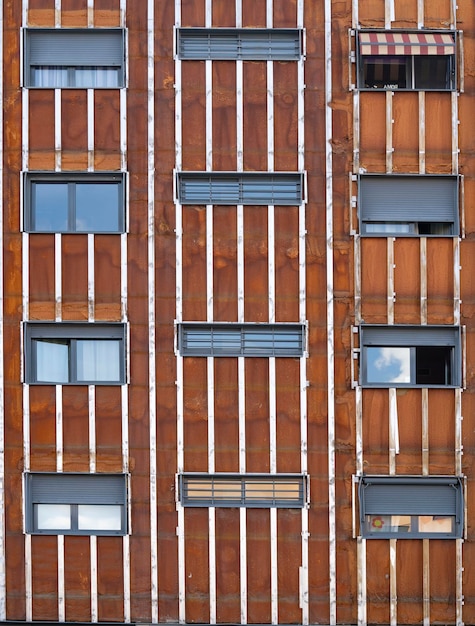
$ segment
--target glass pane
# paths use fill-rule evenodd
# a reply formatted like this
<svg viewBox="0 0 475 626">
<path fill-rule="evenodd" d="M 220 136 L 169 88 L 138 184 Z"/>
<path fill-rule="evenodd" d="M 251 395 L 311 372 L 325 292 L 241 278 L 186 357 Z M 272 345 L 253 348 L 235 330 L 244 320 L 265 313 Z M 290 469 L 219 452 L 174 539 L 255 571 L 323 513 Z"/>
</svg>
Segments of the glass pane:
<svg viewBox="0 0 475 626">
<path fill-rule="evenodd" d="M 417 232 L 416 229 L 416 225 L 413 223 L 391 222 L 366 222 L 364 225 L 364 231 L 367 233 L 376 233 L 387 234 L 400 233 L 404 234 Z"/>
<path fill-rule="evenodd" d="M 366 379 L 366 383 L 411 383 L 411 358 L 412 348 L 402 347 L 365 347 Z"/>
<path fill-rule="evenodd" d="M 69 382 L 69 341 L 65 340 L 41 339 L 34 342 L 36 350 L 36 381 L 46 383 L 64 383 Z"/>
<path fill-rule="evenodd" d="M 59 232 L 68 230 L 68 183 L 33 182 L 31 187 L 32 195 L 32 213 L 33 229 L 38 231 Z"/>
<path fill-rule="evenodd" d="M 35 505 L 37 516 L 37 530 L 67 530 L 71 529 L 71 518 L 70 505 L 64 504 L 39 504 Z"/>
<path fill-rule="evenodd" d="M 77 67 L 73 69 L 74 74 L 74 87 L 92 88 L 113 87 L 119 87 L 119 68 L 111 67 Z"/>
<path fill-rule="evenodd" d="M 450 61 L 451 57 L 447 56 L 427 55 L 415 56 L 414 62 L 415 64 L 415 87 L 418 89 L 427 89 L 446 90 L 452 87 L 452 82 L 450 74 L 450 69 L 451 65 Z"/>
<path fill-rule="evenodd" d="M 120 365 L 121 353 L 119 340 L 77 340 L 77 382 L 120 382 L 121 378 L 121 369 Z"/>
<path fill-rule="evenodd" d="M 118 505 L 78 505 L 78 530 L 98 530 L 120 531 L 122 528 L 122 506 Z"/>
<path fill-rule="evenodd" d="M 37 66 L 31 68 L 31 83 L 34 87 L 57 88 L 68 87 L 68 69 L 63 67 Z"/>
<path fill-rule="evenodd" d="M 454 527 L 454 516 L 418 516 L 418 530 L 422 533 L 453 533 Z"/>
<path fill-rule="evenodd" d="M 406 57 L 393 57 L 384 55 L 380 57 L 373 57 L 369 56 L 363 59 L 363 72 L 364 88 L 403 89 L 409 87 L 408 80 L 408 73 Z"/>
<path fill-rule="evenodd" d="M 367 531 L 371 533 L 406 533 L 411 531 L 411 516 L 405 515 L 379 515 L 366 515 L 366 521 Z"/>
<path fill-rule="evenodd" d="M 76 231 L 102 232 L 119 231 L 119 184 L 115 183 L 99 182 L 93 183 L 76 183 Z"/>
</svg>

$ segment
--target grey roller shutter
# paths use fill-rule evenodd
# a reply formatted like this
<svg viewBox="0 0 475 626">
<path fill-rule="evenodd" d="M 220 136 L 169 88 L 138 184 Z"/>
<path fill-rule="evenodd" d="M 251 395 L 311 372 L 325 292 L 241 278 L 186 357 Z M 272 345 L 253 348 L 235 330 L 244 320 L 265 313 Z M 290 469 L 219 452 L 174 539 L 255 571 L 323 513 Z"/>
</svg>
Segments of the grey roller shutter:
<svg viewBox="0 0 475 626">
<path fill-rule="evenodd" d="M 302 54 L 302 37 L 300 29 L 222 29 L 180 28 L 177 33 L 178 39 L 178 55 L 181 60 L 203 60 L 208 59 L 219 60 L 298 60 Z"/>
<path fill-rule="evenodd" d="M 26 323 L 26 328 L 27 338 L 31 339 L 35 338 L 80 339 L 125 339 L 126 326 L 122 323 L 71 323 L 34 323 Z"/>
<path fill-rule="evenodd" d="M 83 29 L 79 30 L 57 29 L 30 29 L 26 31 L 27 51 L 27 58 L 30 65 L 45 66 L 113 66 L 122 67 L 124 59 L 124 31 L 120 29 Z"/>
<path fill-rule="evenodd" d="M 398 175 L 388 176 L 365 175 L 360 177 L 359 194 L 359 208 L 361 219 L 369 222 L 373 221 L 378 222 L 390 221 L 403 222 L 441 222 L 458 223 L 458 178 L 454 176 L 402 176 Z"/>
<path fill-rule="evenodd" d="M 27 479 L 30 496 L 32 503 L 88 504 L 119 504 L 124 505 L 126 498 L 126 476 L 122 474 L 118 475 L 102 474 L 43 474 L 27 474 Z"/>
<path fill-rule="evenodd" d="M 361 325 L 361 341 L 363 346 L 458 346 L 460 341 L 460 327 L 434 326 L 382 326 Z"/>
<path fill-rule="evenodd" d="M 388 515 L 392 514 L 415 515 L 455 515 L 457 507 L 457 492 L 455 487 L 451 485 L 436 485 L 429 484 L 425 485 L 368 485 L 364 487 L 365 514 L 371 514 Z"/>
</svg>

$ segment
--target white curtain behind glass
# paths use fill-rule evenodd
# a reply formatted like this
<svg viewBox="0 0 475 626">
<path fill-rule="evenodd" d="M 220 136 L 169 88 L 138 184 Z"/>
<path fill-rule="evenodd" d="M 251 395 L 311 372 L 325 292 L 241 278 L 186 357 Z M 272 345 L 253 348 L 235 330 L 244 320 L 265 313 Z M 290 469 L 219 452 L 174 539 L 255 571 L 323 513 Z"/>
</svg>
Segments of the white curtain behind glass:
<svg viewBox="0 0 475 626">
<path fill-rule="evenodd" d="M 69 381 L 69 370 L 68 366 L 69 358 L 69 342 L 59 343 L 56 341 L 36 340 L 36 378 L 37 382 L 54 383 L 65 383 Z"/>
<path fill-rule="evenodd" d="M 84 381 L 102 381 L 119 382 L 121 377 L 120 374 L 120 342 L 117 340 L 77 340 L 77 379 L 79 382 Z"/>
</svg>

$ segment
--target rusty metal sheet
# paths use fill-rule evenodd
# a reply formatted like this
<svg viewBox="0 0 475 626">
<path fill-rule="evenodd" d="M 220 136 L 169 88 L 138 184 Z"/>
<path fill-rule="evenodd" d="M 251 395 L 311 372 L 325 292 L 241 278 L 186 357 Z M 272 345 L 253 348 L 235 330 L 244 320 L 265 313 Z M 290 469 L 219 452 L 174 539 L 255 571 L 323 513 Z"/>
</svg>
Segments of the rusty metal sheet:
<svg viewBox="0 0 475 626">
<path fill-rule="evenodd" d="M 185 470 L 206 472 L 208 468 L 208 423 L 207 419 L 208 413 L 207 384 L 207 359 L 187 357 L 184 361 L 184 437 L 185 459 Z"/>
<path fill-rule="evenodd" d="M 430 389 L 428 394 L 429 398 L 429 461 L 431 474 L 453 474 L 455 469 L 455 413 L 453 392 L 451 390 L 439 389 Z"/>
<path fill-rule="evenodd" d="M 45 89 L 35 90 L 33 89 L 28 91 L 29 101 L 29 167 L 33 170 L 53 170 L 55 161 L 54 151 L 55 145 L 54 131 L 55 127 L 54 116 L 55 118 L 54 94 L 54 90 L 50 89 Z M 41 124 L 36 121 L 42 120 Z"/>
<path fill-rule="evenodd" d="M 181 26 L 205 26 L 205 0 L 181 0 Z"/>
<path fill-rule="evenodd" d="M 244 27 L 266 27 L 266 0 L 242 0 L 242 14 L 243 18 L 242 21 Z"/>
<path fill-rule="evenodd" d="M 269 472 L 269 458 L 270 454 L 269 443 L 269 370 L 268 359 L 258 358 L 248 358 L 245 363 L 245 393 L 246 423 L 245 427 L 246 435 L 246 472 Z"/>
<path fill-rule="evenodd" d="M 123 594 L 124 585 L 123 574 L 123 543 L 121 537 L 98 537 L 97 542 L 97 567 L 98 589 L 98 621 L 123 621 L 123 614 L 124 601 Z"/>
<path fill-rule="evenodd" d="M 366 542 L 366 563 L 369 565 L 366 570 L 367 596 L 367 621 L 371 624 L 390 624 L 390 565 L 389 540 L 371 540 Z"/>
<path fill-rule="evenodd" d="M 458 263 L 456 268 L 453 251 L 453 242 L 450 238 L 434 239 L 427 240 L 427 281 L 428 299 L 427 303 L 428 313 L 428 323 L 437 324 L 454 324 L 454 272 L 458 272 Z"/>
<path fill-rule="evenodd" d="M 56 471 L 56 400 L 55 389 L 53 385 L 30 386 L 30 452 L 31 458 L 30 469 L 33 471 Z"/>
<path fill-rule="evenodd" d="M 250 170 L 263 171 L 267 170 L 267 68 L 266 62 L 243 63 L 243 149 L 244 170 Z"/>
<path fill-rule="evenodd" d="M 62 0 L 61 9 L 61 23 L 62 27 L 87 27 L 87 6 L 85 6 L 83 0 Z"/>
<path fill-rule="evenodd" d="M 274 217 L 275 229 L 274 235 L 275 275 L 275 314 L 277 320 L 293 322 L 299 319 L 299 265 L 301 261 L 299 251 L 299 208 L 287 207 L 275 207 Z"/>
<path fill-rule="evenodd" d="M 96 447 L 96 468 L 98 472 L 122 472 L 122 418 L 121 391 L 119 387 L 107 386 L 96 386 L 95 393 L 95 425 Z"/>
<path fill-rule="evenodd" d="M 54 0 L 29 0 L 28 9 L 28 25 L 31 26 L 54 27 L 55 19 L 55 9 L 54 11 L 55 4 Z"/>
<path fill-rule="evenodd" d="M 54 236 L 49 234 L 44 235 L 40 234 L 35 234 L 29 238 L 29 270 L 31 278 L 29 282 L 29 319 L 48 320 L 55 320 L 55 259 Z"/>
<path fill-rule="evenodd" d="M 95 165 L 96 169 L 113 170 L 120 169 L 120 94 L 119 90 L 104 90 L 96 89 L 94 92 L 94 151 Z"/>
<path fill-rule="evenodd" d="M 294 62 L 277 62 L 273 63 L 274 73 L 274 148 L 275 170 L 292 171 L 298 170 L 298 93 L 296 87 L 298 83 L 298 64 Z"/>
<path fill-rule="evenodd" d="M 182 132 L 187 139 L 182 144 L 182 166 L 184 170 L 206 170 L 206 94 L 205 61 L 189 61 L 182 63 Z"/>
<path fill-rule="evenodd" d="M 96 235 L 94 239 L 94 314 L 95 320 L 120 321 L 121 317 L 121 244 L 120 237 L 116 235 Z"/>
<path fill-rule="evenodd" d="M 214 294 L 213 301 L 215 321 L 237 321 L 238 307 L 237 260 L 237 241 L 238 237 L 236 228 L 237 218 L 236 208 L 231 206 L 215 206 L 213 214 L 213 282 Z"/>
<path fill-rule="evenodd" d="M 278 572 L 278 607 L 279 621 L 284 624 L 297 623 L 301 620 L 299 574 L 302 555 L 302 537 L 301 512 L 297 510 L 282 510 L 277 511 L 278 532 L 277 536 Z"/>
<path fill-rule="evenodd" d="M 420 389 L 398 389 L 396 395 L 398 418 L 398 424 L 400 451 L 396 456 L 396 474 L 422 474 L 422 398 Z M 383 417 L 389 424 L 389 418 L 387 414 Z"/>
<path fill-rule="evenodd" d="M 265 207 L 260 207 L 245 206 L 244 211 L 244 299 L 245 320 L 249 322 L 267 322 L 269 318 L 268 289 L 268 232 L 267 211 Z"/>
<path fill-rule="evenodd" d="M 398 0 L 395 3 L 395 21 L 391 23 L 392 28 L 408 28 L 408 23 L 413 28 L 417 27 L 417 3 L 412 0 Z"/>
<path fill-rule="evenodd" d="M 87 386 L 65 386 L 63 388 L 63 467 L 64 471 L 78 471 L 89 472 L 89 439 L 88 416 L 88 395 Z"/>
<path fill-rule="evenodd" d="M 446 28 L 451 22 L 451 0 L 424 0 L 424 23 L 426 28 Z"/>
<path fill-rule="evenodd" d="M 87 320 L 88 316 L 88 301 L 87 291 L 88 287 L 87 250 L 88 243 L 87 235 L 62 235 L 62 242 L 62 316 L 63 320 Z"/>
<path fill-rule="evenodd" d="M 213 170 L 232 171 L 236 169 L 237 138 L 236 107 L 236 63 L 232 61 L 219 61 L 212 64 L 212 81 L 213 87 L 212 106 Z"/>
<path fill-rule="evenodd" d="M 238 384 L 238 363 L 236 358 L 219 358 L 214 361 L 214 376 L 215 392 L 214 396 L 215 436 L 214 450 L 215 454 L 215 466 L 217 472 L 239 472 L 239 424 L 238 405 L 239 401 Z"/>
<path fill-rule="evenodd" d="M 360 165 L 371 173 L 386 172 L 386 101 L 385 92 L 381 91 L 377 93 L 367 92 L 360 92 Z"/>
<path fill-rule="evenodd" d="M 87 165 L 87 90 L 61 90 L 61 136 L 62 158 L 62 169 L 86 169 Z"/>
<path fill-rule="evenodd" d="M 363 445 L 365 473 L 372 474 L 389 474 L 389 397 L 387 389 L 363 389 Z M 383 419 L 375 419 L 375 415 Z"/>
<path fill-rule="evenodd" d="M 236 19 L 235 21 L 236 11 L 234 10 L 230 10 L 229 1 L 227 0 L 213 0 L 212 5 L 212 27 L 236 27 Z"/>
<path fill-rule="evenodd" d="M 426 92 L 426 167 L 428 173 L 450 173 L 452 169 L 452 118 L 451 93 L 446 93 Z"/>
<path fill-rule="evenodd" d="M 422 623 L 423 619 L 423 554 L 422 541 L 412 540 L 402 540 L 397 542 L 396 561 L 397 595 L 398 600 L 397 605 L 397 613 L 398 623 L 405 624 L 411 624 Z M 433 570 L 433 575 L 440 575 L 440 571 L 436 574 L 436 570 Z"/>
<path fill-rule="evenodd" d="M 206 212 L 205 207 L 185 206 L 183 210 L 183 295 L 183 319 L 189 321 L 195 320 L 204 322 L 207 318 L 206 261 Z"/>
<path fill-rule="evenodd" d="M 67 536 L 64 541 L 64 554 L 65 568 L 64 575 L 65 597 L 65 613 L 67 621 L 90 621 L 91 617 L 90 587 L 91 583 L 90 578 L 90 539 L 87 537 L 79 537 Z"/>
<path fill-rule="evenodd" d="M 359 24 L 363 27 L 373 27 L 384 28 L 385 22 L 385 0 L 356 0 L 358 6 Z"/>
<path fill-rule="evenodd" d="M 57 574 L 58 570 L 57 549 L 57 537 L 35 536 L 32 539 L 32 612 L 34 620 L 42 620 L 47 621 L 54 620 L 58 620 L 58 585 Z"/>
<path fill-rule="evenodd" d="M 402 237 L 395 240 L 394 245 L 394 289 L 396 294 L 394 306 L 394 322 L 397 324 L 420 324 L 421 320 L 421 283 L 420 238 L 406 238 Z"/>
<path fill-rule="evenodd" d="M 295 17 L 297 14 L 297 0 L 274 0 L 273 5 L 273 28 L 279 28 L 293 26 L 295 23 Z"/>
<path fill-rule="evenodd" d="M 377 238 L 361 238 L 361 297 L 362 317 L 366 323 L 387 323 L 387 274 L 388 270 L 387 255 L 387 241 L 385 237 Z"/>
<path fill-rule="evenodd" d="M 94 0 L 94 27 L 116 27 L 121 25 L 120 16 L 120 0 Z"/>
<path fill-rule="evenodd" d="M 209 622 L 209 593 L 208 544 L 209 540 L 208 519 L 208 510 L 204 508 L 188 508 L 185 512 L 185 592 L 186 614 L 187 622 Z"/>
<path fill-rule="evenodd" d="M 270 585 L 271 581 L 270 536 L 270 514 L 269 510 L 247 509 L 247 549 L 248 623 L 271 623 L 271 610 Z M 248 471 L 253 471 L 250 467 Z"/>
<path fill-rule="evenodd" d="M 159 519 L 158 552 L 160 558 L 158 572 L 158 583 L 160 614 L 163 620 L 178 622 L 178 564 L 176 556 L 178 540 L 176 532 L 177 522 L 177 516 L 174 503 L 165 507 L 159 506 Z M 142 596 L 142 616 L 148 609 L 148 602 L 149 584 L 147 579 L 143 576 L 139 591 L 143 595 L 133 601 L 139 606 L 138 601 Z M 136 554 L 142 555 L 147 552 L 140 550 L 140 546 L 136 546 Z M 168 493 L 173 497 L 174 493 L 171 488 Z"/>
<path fill-rule="evenodd" d="M 396 172 L 402 172 L 406 173 L 419 171 L 419 97 L 417 92 L 408 93 L 398 92 L 394 94 L 393 103 L 393 145 L 394 149 L 393 158 L 393 170 Z"/>
<path fill-rule="evenodd" d="M 430 609 L 431 623 L 455 623 L 456 573 L 456 545 L 455 541 L 433 540 L 430 543 L 430 568 L 431 572 L 430 581 L 430 594 L 431 600 Z M 439 575 L 444 571 L 447 575 Z"/>
<path fill-rule="evenodd" d="M 24 561 L 25 557 L 24 548 L 24 537 L 20 528 L 13 534 L 9 534 L 9 538 L 5 545 L 6 561 L 6 569 L 5 573 L 6 581 L 6 603 L 8 610 L 8 617 L 12 620 L 25 620 L 26 616 L 25 587 L 25 570 Z M 21 483 L 19 483 L 17 488 L 21 489 Z"/>
<path fill-rule="evenodd" d="M 216 510 L 216 602 L 217 622 L 222 623 L 241 623 L 240 607 L 240 515 L 238 509 L 230 509 L 222 508 Z"/>
<path fill-rule="evenodd" d="M 301 472 L 301 444 L 300 365 L 297 359 L 276 359 L 276 446 L 277 466 L 278 472 Z"/>
<path fill-rule="evenodd" d="M 150 566 L 150 559 L 143 556 L 150 554 L 150 539 L 146 531 L 136 532 L 135 527 L 133 533 L 130 539 L 130 573 L 131 595 L 131 620 L 137 622 L 151 622 L 150 586 L 151 575 Z M 160 564 L 167 570 L 171 565 L 168 550 L 161 553 Z M 143 516 L 149 520 L 149 512 L 146 506 L 140 504 L 138 508 L 143 509 Z M 162 611 L 161 615 L 167 615 L 163 601 L 160 605 Z M 158 572 L 163 574 L 162 566 Z M 176 616 L 173 621 L 177 621 Z"/>
</svg>

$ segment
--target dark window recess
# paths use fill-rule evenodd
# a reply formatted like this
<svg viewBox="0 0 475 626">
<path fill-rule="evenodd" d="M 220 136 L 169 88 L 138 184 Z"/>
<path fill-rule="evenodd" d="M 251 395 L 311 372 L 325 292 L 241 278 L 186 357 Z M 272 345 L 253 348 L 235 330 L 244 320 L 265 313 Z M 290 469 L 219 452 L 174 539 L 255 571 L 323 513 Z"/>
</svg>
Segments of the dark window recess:
<svg viewBox="0 0 475 626">
<path fill-rule="evenodd" d="M 359 176 L 358 201 L 358 209 L 360 225 L 360 233 L 365 236 L 457 236 L 459 232 L 459 177 L 450 175 L 391 175 L 365 174 Z"/>
<path fill-rule="evenodd" d="M 381 31 L 359 31 L 357 43 L 358 73 L 358 87 L 362 89 L 407 90 L 454 90 L 456 86 L 455 73 L 456 61 L 454 32 L 428 31 L 421 32 Z"/>
</svg>

